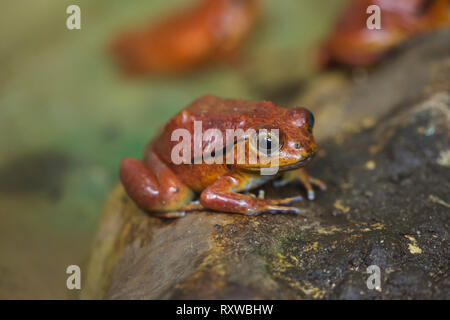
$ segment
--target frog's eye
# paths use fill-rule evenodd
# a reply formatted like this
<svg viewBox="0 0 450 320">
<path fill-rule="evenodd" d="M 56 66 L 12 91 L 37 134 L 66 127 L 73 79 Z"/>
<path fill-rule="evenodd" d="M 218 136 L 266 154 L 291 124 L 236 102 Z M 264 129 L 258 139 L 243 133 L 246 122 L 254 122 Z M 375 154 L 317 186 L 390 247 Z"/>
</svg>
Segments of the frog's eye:
<svg viewBox="0 0 450 320">
<path fill-rule="evenodd" d="M 305 109 L 307 113 L 308 118 L 308 122 L 307 123 L 309 132 L 312 132 L 314 125 L 315 120 L 313 114 L 307 109 Z"/>
<path fill-rule="evenodd" d="M 282 145 L 277 135 L 274 135 L 269 132 L 265 130 L 261 130 L 257 135 L 256 137 L 258 146 L 258 152 L 266 156 L 270 156 L 275 153 L 280 149 Z"/>
</svg>

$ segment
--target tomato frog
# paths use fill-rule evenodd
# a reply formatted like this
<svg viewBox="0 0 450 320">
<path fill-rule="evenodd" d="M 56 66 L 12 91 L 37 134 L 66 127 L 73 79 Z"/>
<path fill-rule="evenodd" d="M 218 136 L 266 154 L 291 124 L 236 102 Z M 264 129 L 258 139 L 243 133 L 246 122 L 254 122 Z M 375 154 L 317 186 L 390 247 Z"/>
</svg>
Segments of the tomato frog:
<svg viewBox="0 0 450 320">
<path fill-rule="evenodd" d="M 348 2 L 347 6 L 339 18 L 329 37 L 319 50 L 318 58 L 319 64 L 323 67 L 336 63 L 354 67 L 370 67 L 377 63 L 388 50 L 416 35 L 450 26 L 450 0 L 404 0 L 400 1 L 384 0 L 353 0 Z M 378 15 L 373 13 L 376 7 L 379 11 L 380 28 L 369 28 L 369 22 Z"/>
<path fill-rule="evenodd" d="M 140 76 L 148 74 L 177 74 L 195 70 L 207 65 L 222 61 L 233 61 L 238 58 L 241 46 L 249 35 L 259 15 L 259 0 L 201 0 L 191 8 L 186 9 L 162 19 L 159 23 L 124 33 L 115 39 L 111 45 L 111 51 L 124 72 L 128 75 L 135 76 Z"/>
<path fill-rule="evenodd" d="M 206 95 L 196 100 L 168 121 L 162 132 L 149 142 L 145 149 L 142 161 L 132 158 L 123 159 L 120 166 L 120 179 L 127 193 L 140 208 L 157 216 L 169 218 L 181 217 L 189 212 L 208 209 L 222 212 L 249 215 L 258 215 L 265 212 L 274 213 L 299 213 L 300 209 L 289 205 L 302 199 L 301 195 L 282 199 L 267 199 L 247 193 L 250 189 L 254 189 L 271 180 L 278 186 L 294 181 L 302 183 L 307 191 L 308 199 L 313 200 L 315 196 L 313 185 L 325 191 L 327 186 L 319 180 L 308 175 L 304 168 L 312 159 L 317 149 L 312 133 L 314 118 L 311 112 L 302 107 L 289 109 L 280 107 L 269 101 L 247 101 L 239 99 L 224 99 L 210 95 Z M 259 162 L 259 156 L 255 164 L 248 161 L 250 152 L 245 151 L 244 161 L 236 161 L 239 152 L 234 152 L 228 161 L 210 163 L 195 161 L 195 155 L 187 154 L 184 162 L 174 161 L 174 149 L 180 142 L 172 136 L 178 128 L 191 135 L 189 144 L 196 144 L 194 132 L 196 124 L 201 123 L 203 132 L 213 129 L 226 136 L 230 131 L 242 129 L 246 133 L 240 139 L 250 146 L 257 140 L 258 145 L 277 146 L 275 152 L 265 154 L 266 158 L 271 159 L 276 156 L 277 172 L 268 176 L 261 174 L 263 169 L 273 166 L 272 162 Z M 222 157 L 226 157 L 230 150 L 236 150 L 238 138 L 224 141 L 228 151 L 222 152 Z M 203 137 L 200 142 L 201 151 L 209 147 L 213 139 Z M 272 129 L 277 129 L 278 135 L 271 135 Z M 198 193 L 199 200 L 193 201 Z"/>
</svg>

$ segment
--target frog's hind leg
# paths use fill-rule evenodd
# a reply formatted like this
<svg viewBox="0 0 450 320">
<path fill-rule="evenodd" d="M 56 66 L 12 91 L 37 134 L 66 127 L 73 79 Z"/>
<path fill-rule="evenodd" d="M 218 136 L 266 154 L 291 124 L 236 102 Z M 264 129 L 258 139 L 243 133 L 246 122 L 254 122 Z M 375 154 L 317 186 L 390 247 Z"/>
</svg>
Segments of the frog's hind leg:
<svg viewBox="0 0 450 320">
<path fill-rule="evenodd" d="M 141 209 L 149 211 L 158 216 L 175 217 L 185 216 L 186 210 L 182 207 L 187 205 L 193 199 L 194 194 L 170 169 L 167 165 L 162 162 L 156 154 L 151 151 L 143 162 L 133 158 L 125 158 L 122 162 L 120 168 L 120 178 L 127 193 Z"/>
</svg>

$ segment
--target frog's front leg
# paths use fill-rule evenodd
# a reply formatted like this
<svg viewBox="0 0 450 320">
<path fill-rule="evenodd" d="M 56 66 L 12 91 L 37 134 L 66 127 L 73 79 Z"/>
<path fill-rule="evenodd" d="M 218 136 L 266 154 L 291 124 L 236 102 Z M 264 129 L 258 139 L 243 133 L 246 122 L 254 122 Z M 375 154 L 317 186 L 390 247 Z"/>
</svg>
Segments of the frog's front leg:
<svg viewBox="0 0 450 320">
<path fill-rule="evenodd" d="M 250 174 L 234 172 L 229 175 L 219 177 L 213 184 L 209 186 L 201 193 L 200 200 L 201 204 L 205 207 L 213 210 L 232 213 L 237 213 L 247 215 L 258 215 L 265 212 L 276 213 L 300 213 L 300 208 L 284 206 L 302 200 L 301 196 L 275 200 L 266 200 L 239 193 L 237 192 L 247 190 L 250 188 L 255 187 L 263 182 L 261 176 Z"/>
<path fill-rule="evenodd" d="M 324 192 L 327 188 L 326 184 L 320 180 L 312 177 L 308 174 L 304 168 L 300 168 L 300 169 L 289 171 L 284 172 L 280 180 L 274 181 L 274 186 L 278 187 L 283 186 L 289 183 L 294 181 L 298 181 L 303 184 L 307 191 L 307 195 L 309 200 L 314 200 L 315 196 L 315 192 L 312 185 L 319 187 Z"/>
<path fill-rule="evenodd" d="M 120 177 L 123 185 L 127 193 L 141 209 L 150 211 L 157 216 L 170 218 L 175 217 L 183 217 L 188 210 L 195 210 L 198 206 L 188 203 L 193 199 L 194 194 L 170 169 L 167 165 L 162 162 L 156 154 L 150 151 L 143 162 L 133 158 L 126 158 L 121 162 L 120 171 Z"/>
</svg>

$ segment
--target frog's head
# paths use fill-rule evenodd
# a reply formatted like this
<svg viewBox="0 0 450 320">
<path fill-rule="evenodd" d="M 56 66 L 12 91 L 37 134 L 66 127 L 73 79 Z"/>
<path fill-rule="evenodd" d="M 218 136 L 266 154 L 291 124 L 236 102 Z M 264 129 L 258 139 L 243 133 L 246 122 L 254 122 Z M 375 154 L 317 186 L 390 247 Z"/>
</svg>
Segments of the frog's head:
<svg viewBox="0 0 450 320">
<path fill-rule="evenodd" d="M 301 107 L 297 107 L 289 110 L 283 117 L 283 124 L 280 129 L 279 170 L 289 170 L 303 167 L 311 161 L 316 152 L 317 148 L 313 135 L 314 120 L 314 116 L 308 109 Z"/>
<path fill-rule="evenodd" d="M 248 163 L 242 169 L 254 171 L 264 168 L 278 167 L 275 172 L 280 171 L 291 170 L 303 167 L 310 162 L 316 152 L 317 147 L 312 134 L 314 123 L 314 117 L 310 111 L 302 107 L 297 107 L 292 109 L 284 109 L 280 108 L 280 113 L 276 115 L 271 119 L 267 119 L 262 127 L 256 129 L 254 134 L 249 140 L 250 148 L 257 150 L 259 160 L 261 155 L 266 158 L 264 162 L 258 160 L 257 164 L 252 165 Z"/>
</svg>

